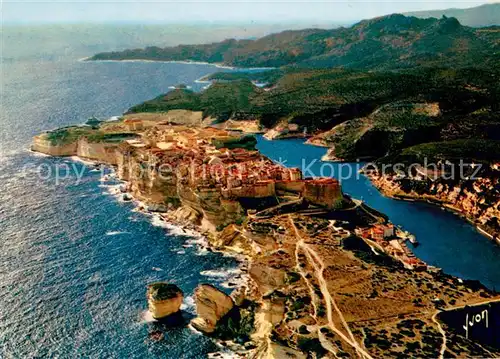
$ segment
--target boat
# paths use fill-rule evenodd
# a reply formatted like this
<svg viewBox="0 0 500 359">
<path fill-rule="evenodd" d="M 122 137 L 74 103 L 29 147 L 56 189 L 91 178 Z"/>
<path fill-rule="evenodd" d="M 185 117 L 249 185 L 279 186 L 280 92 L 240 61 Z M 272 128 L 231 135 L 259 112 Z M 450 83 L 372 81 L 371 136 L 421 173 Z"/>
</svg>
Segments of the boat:
<svg viewBox="0 0 500 359">
<path fill-rule="evenodd" d="M 419 244 L 418 241 L 417 241 L 415 236 L 411 234 L 409 234 L 407 238 L 410 242 L 411 243 L 415 246 L 417 246 Z"/>
</svg>

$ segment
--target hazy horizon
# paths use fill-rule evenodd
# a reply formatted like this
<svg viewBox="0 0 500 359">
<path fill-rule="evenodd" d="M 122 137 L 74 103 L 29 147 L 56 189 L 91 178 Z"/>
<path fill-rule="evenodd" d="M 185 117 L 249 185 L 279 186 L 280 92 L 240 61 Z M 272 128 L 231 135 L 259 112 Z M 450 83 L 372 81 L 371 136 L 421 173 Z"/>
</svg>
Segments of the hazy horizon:
<svg viewBox="0 0 500 359">
<path fill-rule="evenodd" d="M 498 1 L 446 1 L 432 2 L 425 0 L 392 2 L 388 1 L 377 2 L 356 0 L 352 1 L 322 1 L 318 2 L 276 1 L 271 2 L 223 1 L 210 2 L 204 1 L 149 1 L 137 0 L 96 2 L 98 1 L 83 2 L 79 0 L 46 2 L 42 1 L 37 2 L 31 1 L 17 0 L 15 1 L 4 1 L 2 5 L 2 25 L 84 24 L 92 23 L 107 24 L 141 24 L 148 25 L 203 24 L 237 25 L 282 24 L 299 24 L 307 26 L 324 26 L 347 25 L 360 20 L 395 13 L 446 9 L 451 8 L 469 8 L 487 4 L 498 3 Z"/>
</svg>

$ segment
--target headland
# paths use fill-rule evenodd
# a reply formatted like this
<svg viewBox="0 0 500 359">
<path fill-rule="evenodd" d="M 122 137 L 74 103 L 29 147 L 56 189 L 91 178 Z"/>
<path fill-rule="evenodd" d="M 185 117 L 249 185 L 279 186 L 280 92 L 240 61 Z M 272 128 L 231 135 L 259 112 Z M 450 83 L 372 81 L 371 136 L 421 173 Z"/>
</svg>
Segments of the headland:
<svg viewBox="0 0 500 359">
<path fill-rule="evenodd" d="M 500 349 L 463 337 L 460 332 L 452 337 L 446 335 L 435 315 L 442 310 L 462 305 L 471 305 L 498 299 L 497 295 L 476 282 L 465 281 L 446 275 L 415 258 L 404 242 L 405 234 L 393 227 L 386 217 L 357 200 L 343 194 L 340 182 L 331 178 L 304 178 L 299 169 L 287 168 L 273 162 L 254 149 L 255 139 L 251 135 L 208 126 L 201 111 L 169 111 L 152 115 L 131 114 L 110 122 L 91 121 L 84 126 L 63 128 L 35 136 L 33 150 L 56 156 L 79 156 L 116 167 L 117 176 L 126 182 L 126 188 L 130 195 L 144 203 L 148 210 L 158 212 L 168 221 L 194 226 L 206 236 L 213 249 L 243 254 L 247 259 L 247 280 L 229 296 L 210 286 L 202 285 L 195 292 L 198 317 L 192 321 L 193 327 L 213 337 L 225 340 L 241 355 L 251 358 L 306 357 L 310 355 L 330 357 L 436 357 L 478 354 L 485 357 L 500 355 Z"/>
</svg>

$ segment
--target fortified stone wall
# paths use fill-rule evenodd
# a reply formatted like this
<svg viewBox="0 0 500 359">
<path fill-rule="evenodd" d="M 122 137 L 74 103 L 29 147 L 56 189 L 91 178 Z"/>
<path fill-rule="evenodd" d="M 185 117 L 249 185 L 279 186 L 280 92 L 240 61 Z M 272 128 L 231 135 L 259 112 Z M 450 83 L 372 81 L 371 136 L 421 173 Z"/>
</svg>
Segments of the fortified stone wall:
<svg viewBox="0 0 500 359">
<path fill-rule="evenodd" d="M 225 198 L 229 198 L 233 197 L 240 198 L 261 198 L 268 197 L 276 195 L 275 182 L 271 180 L 269 181 L 260 181 L 253 184 L 245 185 L 240 187 L 236 187 L 228 189 L 223 189 L 222 193 Z"/>
<path fill-rule="evenodd" d="M 330 209 L 339 207 L 342 202 L 342 194 L 341 187 L 338 181 L 334 179 L 315 179 L 313 180 L 309 180 L 304 182 L 304 189 L 303 196 L 309 203 L 317 205 L 326 207 Z"/>
<path fill-rule="evenodd" d="M 305 182 L 301 180 L 291 180 L 289 181 L 276 181 L 275 186 L 277 191 L 279 191 L 290 192 L 299 194 L 303 192 L 305 187 Z"/>
</svg>

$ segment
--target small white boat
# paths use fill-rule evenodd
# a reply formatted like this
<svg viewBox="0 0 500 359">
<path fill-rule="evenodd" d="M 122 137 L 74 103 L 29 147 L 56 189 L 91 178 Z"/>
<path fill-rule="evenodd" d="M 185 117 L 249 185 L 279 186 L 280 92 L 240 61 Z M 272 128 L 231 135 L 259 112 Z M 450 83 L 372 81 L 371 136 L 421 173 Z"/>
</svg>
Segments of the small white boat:
<svg viewBox="0 0 500 359">
<path fill-rule="evenodd" d="M 412 243 L 414 245 L 418 245 L 418 241 L 417 241 L 415 236 L 410 234 L 411 235 L 407 235 L 409 236 L 407 237 L 411 244 Z"/>
</svg>

